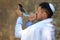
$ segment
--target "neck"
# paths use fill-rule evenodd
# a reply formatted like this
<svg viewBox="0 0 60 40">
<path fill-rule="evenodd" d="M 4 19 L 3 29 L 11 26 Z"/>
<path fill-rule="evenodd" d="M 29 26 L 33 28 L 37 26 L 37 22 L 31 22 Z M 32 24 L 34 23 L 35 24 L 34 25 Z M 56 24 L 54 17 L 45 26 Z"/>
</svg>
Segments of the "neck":
<svg viewBox="0 0 60 40">
<path fill-rule="evenodd" d="M 37 20 L 34 22 L 38 22 L 49 18 L 44 18 L 42 19 Z"/>
</svg>

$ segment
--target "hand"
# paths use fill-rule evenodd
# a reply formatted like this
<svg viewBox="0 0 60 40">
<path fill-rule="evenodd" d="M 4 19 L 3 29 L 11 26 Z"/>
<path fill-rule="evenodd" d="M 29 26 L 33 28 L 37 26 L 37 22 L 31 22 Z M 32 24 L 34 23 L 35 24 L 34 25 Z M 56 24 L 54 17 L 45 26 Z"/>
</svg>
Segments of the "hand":
<svg viewBox="0 0 60 40">
<path fill-rule="evenodd" d="M 35 21 L 36 19 L 36 14 L 31 13 L 31 15 L 29 17 L 29 21 Z"/>
<path fill-rule="evenodd" d="M 22 17 L 22 13 L 20 9 L 19 10 L 19 6 L 16 11 L 18 16 Z"/>
</svg>

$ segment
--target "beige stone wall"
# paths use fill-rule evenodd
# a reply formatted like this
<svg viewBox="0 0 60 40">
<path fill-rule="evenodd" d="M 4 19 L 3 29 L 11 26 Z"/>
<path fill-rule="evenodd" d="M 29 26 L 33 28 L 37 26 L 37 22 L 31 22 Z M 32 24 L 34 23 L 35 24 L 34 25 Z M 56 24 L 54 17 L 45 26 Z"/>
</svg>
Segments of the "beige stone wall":
<svg viewBox="0 0 60 40">
<path fill-rule="evenodd" d="M 56 35 L 56 40 L 60 40 L 59 37 L 60 39 L 60 0 L 0 0 L 0 40 L 20 40 L 14 37 L 14 27 L 16 22 L 17 16 L 15 11 L 17 7 L 17 4 L 20 3 L 21 3 L 28 12 L 32 12 L 35 11 L 35 10 L 37 7 L 39 3 L 43 2 L 47 1 L 45 2 L 49 2 L 53 3 L 56 9 L 56 13 L 55 11 L 53 18 L 54 18 L 54 23 L 56 27 L 56 32 L 57 30 Z M 25 22 L 24 23 L 25 25 Z"/>
</svg>

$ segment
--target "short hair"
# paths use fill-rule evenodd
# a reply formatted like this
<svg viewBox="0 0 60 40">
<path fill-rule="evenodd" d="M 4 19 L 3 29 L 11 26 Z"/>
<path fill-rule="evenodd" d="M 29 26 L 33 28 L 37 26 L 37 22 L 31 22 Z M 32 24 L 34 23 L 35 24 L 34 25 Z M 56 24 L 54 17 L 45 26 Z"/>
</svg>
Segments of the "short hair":
<svg viewBox="0 0 60 40">
<path fill-rule="evenodd" d="M 48 2 L 41 2 L 43 3 L 39 4 L 40 7 L 48 11 L 47 13 L 46 11 L 48 18 L 51 18 L 53 14 L 53 13 L 50 7 Z"/>
</svg>

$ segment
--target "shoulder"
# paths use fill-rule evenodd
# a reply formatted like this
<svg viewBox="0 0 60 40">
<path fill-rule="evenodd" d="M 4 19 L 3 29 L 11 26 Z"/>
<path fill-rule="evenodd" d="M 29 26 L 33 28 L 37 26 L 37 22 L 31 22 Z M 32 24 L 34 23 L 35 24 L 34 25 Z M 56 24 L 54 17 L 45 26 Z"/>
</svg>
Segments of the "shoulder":
<svg viewBox="0 0 60 40">
<path fill-rule="evenodd" d="M 44 30 L 54 31 L 55 30 L 55 26 L 53 24 L 49 23 L 48 24 L 47 23 L 43 29 Z"/>
</svg>

